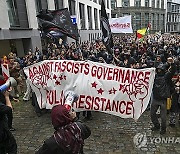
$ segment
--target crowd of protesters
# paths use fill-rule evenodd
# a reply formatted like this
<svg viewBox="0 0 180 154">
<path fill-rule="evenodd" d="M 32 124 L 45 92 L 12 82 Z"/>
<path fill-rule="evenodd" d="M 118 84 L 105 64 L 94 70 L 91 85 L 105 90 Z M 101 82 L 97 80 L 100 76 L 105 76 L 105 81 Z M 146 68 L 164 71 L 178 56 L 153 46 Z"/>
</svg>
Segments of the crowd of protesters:
<svg viewBox="0 0 180 154">
<path fill-rule="evenodd" d="M 18 86 L 15 90 L 15 98 L 18 98 L 19 94 L 22 95 L 26 88 L 23 85 L 24 74 L 22 73 L 23 68 L 41 61 L 46 60 L 73 60 L 77 61 L 90 60 L 96 62 L 111 64 L 121 67 L 132 68 L 137 69 L 153 67 L 157 68 L 162 63 L 167 73 L 169 67 L 168 58 L 172 58 L 177 70 L 175 71 L 173 76 L 177 76 L 176 77 L 173 84 L 172 82 L 170 86 L 175 88 L 175 85 L 179 85 L 180 63 L 180 35 L 173 35 L 169 34 L 157 35 L 153 34 L 151 35 L 145 36 L 143 40 L 136 40 L 135 35 L 117 36 L 113 36 L 114 46 L 111 52 L 108 52 L 102 41 L 98 39 L 91 42 L 87 41 L 83 42 L 80 44 L 73 42 L 69 44 L 60 41 L 58 41 L 62 43 L 48 43 L 47 48 L 41 51 L 37 48 L 33 51 L 29 50 L 24 57 L 17 57 L 16 53 L 11 53 L 7 56 L 9 60 L 10 64 L 10 76 L 14 77 L 18 81 Z M 27 92 L 23 98 L 25 101 L 30 99 L 30 95 L 27 95 L 31 89 L 28 83 L 26 81 L 27 87 Z M 175 106 L 176 111 L 173 111 L 172 117 L 175 117 L 177 112 L 180 112 L 179 99 Z M 83 113 L 88 119 L 92 118 L 91 112 Z M 174 126 L 174 120 L 171 119 L 171 126 Z M 172 87 L 171 96 L 175 92 Z M 179 96 L 179 89 L 178 91 L 178 98 Z"/>
<path fill-rule="evenodd" d="M 135 36 L 131 35 L 127 36 L 113 36 L 114 45 L 113 49 L 108 52 L 102 41 L 97 39 L 97 40 L 91 42 L 87 41 L 79 44 L 73 42 L 69 44 L 58 41 L 62 43 L 49 43 L 44 51 L 40 51 L 37 47 L 34 52 L 30 50 L 24 57 L 19 57 L 14 53 L 9 53 L 6 60 L 8 61 L 10 76 L 15 78 L 18 84 L 19 85 L 9 95 L 9 91 L 1 93 L 0 100 L 0 120 L 3 125 L 0 125 L 0 153 L 17 153 L 17 144 L 10 130 L 15 130 L 12 126 L 12 121 L 13 117 L 12 110 L 12 105 L 9 98 L 13 99 L 14 101 L 18 101 L 19 96 L 23 96 L 23 100 L 26 101 L 30 100 L 30 95 L 32 92 L 32 100 L 36 113 L 41 114 L 36 98 L 35 94 L 32 90 L 24 73 L 23 68 L 44 60 L 72 60 L 79 61 L 90 60 L 95 62 L 111 64 L 122 67 L 137 69 L 153 67 L 156 67 L 156 72 L 150 106 L 151 106 L 150 114 L 151 120 L 153 124 L 152 131 L 160 130 L 160 134 L 165 134 L 166 132 L 167 98 L 171 98 L 172 103 L 170 112 L 169 125 L 173 128 L 176 124 L 176 119 L 179 119 L 179 126 L 180 124 L 180 99 L 179 95 L 180 91 L 180 35 L 148 35 L 142 40 L 136 40 Z M 64 153 L 83 153 L 83 145 L 84 139 L 88 138 L 91 133 L 88 127 L 81 123 L 75 122 L 71 119 L 71 115 L 67 109 L 61 105 L 57 107 L 64 110 L 64 112 L 53 112 L 54 106 L 51 112 L 53 125 L 56 131 L 52 137 L 46 140 L 42 147 L 41 147 L 37 153 L 41 154 L 52 153 L 58 153 L 64 151 Z M 89 120 L 93 119 L 92 118 L 91 111 L 83 112 L 83 116 Z M 157 111 L 160 106 L 161 114 L 161 125 L 158 121 Z M 62 138 L 62 136 L 69 136 L 71 134 L 71 138 Z M 75 114 L 73 111 L 72 117 L 75 118 Z M 54 124 L 58 124 L 58 128 L 56 128 Z M 23 87 L 25 82 L 27 87 Z M 79 112 L 76 117 L 79 118 Z M 56 117 L 53 117 L 54 113 Z M 64 143 L 62 144 L 56 144 L 58 143 Z"/>
</svg>

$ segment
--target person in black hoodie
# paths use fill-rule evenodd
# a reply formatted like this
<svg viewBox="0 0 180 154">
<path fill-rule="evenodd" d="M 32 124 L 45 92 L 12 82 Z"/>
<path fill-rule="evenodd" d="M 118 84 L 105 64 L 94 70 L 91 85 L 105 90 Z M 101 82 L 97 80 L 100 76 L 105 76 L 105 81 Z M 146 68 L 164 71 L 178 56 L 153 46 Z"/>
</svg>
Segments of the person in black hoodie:
<svg viewBox="0 0 180 154">
<path fill-rule="evenodd" d="M 167 71 L 166 70 L 163 64 L 161 64 L 156 68 L 156 72 L 153 89 L 153 98 L 151 106 L 151 110 L 150 114 L 151 116 L 151 120 L 154 126 L 151 128 L 153 132 L 154 131 L 159 130 L 161 127 L 160 134 L 165 134 L 166 132 L 166 120 L 167 110 L 166 106 L 167 100 L 170 96 L 170 84 L 172 80 L 173 75 L 174 75 L 176 70 L 176 66 L 173 59 L 170 57 L 169 56 L 168 61 L 169 67 Z M 157 111 L 160 106 L 161 118 L 161 125 L 159 124 L 158 117 L 156 114 Z"/>
<path fill-rule="evenodd" d="M 12 121 L 10 121 L 10 117 L 12 116 L 12 106 L 9 97 L 9 93 L 10 92 L 6 91 L 3 93 L 0 92 L 0 154 L 17 154 L 17 146 L 16 141 L 14 137 L 10 131 L 9 127 L 11 127 Z M 0 82 L 0 84 L 1 86 L 3 82 Z"/>
</svg>

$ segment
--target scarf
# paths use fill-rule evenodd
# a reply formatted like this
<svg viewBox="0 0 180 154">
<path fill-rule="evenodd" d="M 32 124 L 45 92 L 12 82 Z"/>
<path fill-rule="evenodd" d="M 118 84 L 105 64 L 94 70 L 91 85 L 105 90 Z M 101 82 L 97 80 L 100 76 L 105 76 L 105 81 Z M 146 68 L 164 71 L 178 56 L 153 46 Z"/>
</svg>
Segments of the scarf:
<svg viewBox="0 0 180 154">
<path fill-rule="evenodd" d="M 84 142 L 83 141 L 81 133 L 81 130 L 77 124 L 77 123 L 71 121 L 70 115 L 67 109 L 62 105 L 57 105 L 52 108 L 51 117 L 52 121 L 52 125 L 53 125 L 56 131 L 54 133 L 54 137 L 57 143 L 60 147 L 66 153 L 78 154 Z"/>
<path fill-rule="evenodd" d="M 62 148 L 65 153 L 79 154 L 78 153 L 80 152 L 81 148 L 82 147 L 84 142 L 83 141 L 80 128 L 78 126 L 74 121 L 73 123 L 71 123 L 65 126 L 58 128 L 58 130 L 54 132 L 54 137 L 58 145 Z"/>
</svg>

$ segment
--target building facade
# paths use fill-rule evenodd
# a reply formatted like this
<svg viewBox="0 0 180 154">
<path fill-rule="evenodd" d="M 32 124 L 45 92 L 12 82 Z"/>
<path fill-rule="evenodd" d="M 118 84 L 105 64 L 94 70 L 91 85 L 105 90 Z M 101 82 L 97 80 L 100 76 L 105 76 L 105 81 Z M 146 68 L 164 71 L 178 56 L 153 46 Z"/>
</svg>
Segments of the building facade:
<svg viewBox="0 0 180 154">
<path fill-rule="evenodd" d="M 67 1 L 71 15 L 76 17 L 77 21 L 77 25 L 79 30 L 80 36 L 80 42 L 85 41 L 91 41 L 101 37 L 102 35 L 100 28 L 100 20 L 101 8 L 101 4 L 102 0 L 71 0 Z M 105 5 L 107 14 L 110 19 L 111 17 L 111 0 L 104 0 Z"/>
<path fill-rule="evenodd" d="M 33 52 L 35 49 L 35 47 L 42 48 L 41 42 L 40 33 L 36 16 L 41 9 L 47 9 L 52 10 L 64 8 L 68 8 L 72 16 L 76 18 L 76 20 L 80 35 L 80 41 L 91 41 L 96 39 L 101 36 L 100 23 L 100 18 L 101 0 L 0 0 L 0 56 L 5 55 L 11 51 L 16 52 L 18 56 L 22 56 L 31 49 Z M 104 0 L 107 9 L 107 13 L 110 18 L 111 16 L 111 0 Z"/>
<path fill-rule="evenodd" d="M 35 49 L 35 47 L 37 47 L 41 48 L 40 34 L 39 34 L 37 21 L 36 16 L 36 5 L 34 0 L 1 0 L 0 5 L 0 56 L 5 55 L 10 52 L 10 51 L 15 52 L 19 55 L 17 56 L 23 56 L 25 51 L 29 51 L 29 49 Z"/>
<path fill-rule="evenodd" d="M 112 17 L 119 17 L 127 15 L 131 15 L 132 17 L 132 22 L 133 30 L 135 31 L 139 29 L 147 27 L 148 23 L 150 23 L 151 27 L 151 31 L 149 32 L 154 33 L 159 31 L 164 32 L 165 32 L 165 28 L 166 10 L 165 12 L 166 4 L 166 0 L 114 0 L 115 7 L 116 8 L 112 10 Z"/>
<path fill-rule="evenodd" d="M 169 33 L 180 33 L 180 0 L 167 0 L 167 13 L 166 28 L 166 32 Z"/>
</svg>

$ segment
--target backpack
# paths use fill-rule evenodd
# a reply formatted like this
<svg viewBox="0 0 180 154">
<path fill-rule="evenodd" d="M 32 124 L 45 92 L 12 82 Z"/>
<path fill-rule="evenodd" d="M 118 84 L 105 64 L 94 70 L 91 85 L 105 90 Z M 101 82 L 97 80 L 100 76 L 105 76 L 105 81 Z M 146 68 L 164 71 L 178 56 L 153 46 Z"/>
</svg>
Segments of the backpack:
<svg viewBox="0 0 180 154">
<path fill-rule="evenodd" d="M 165 76 L 156 76 L 154 82 L 153 91 L 153 95 L 154 99 L 159 100 L 164 100 L 170 97 L 170 87 L 169 87 L 165 78 Z"/>
</svg>

